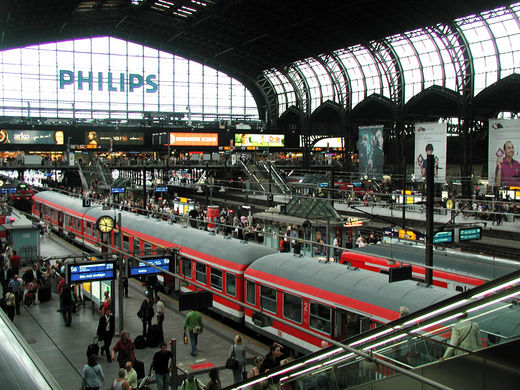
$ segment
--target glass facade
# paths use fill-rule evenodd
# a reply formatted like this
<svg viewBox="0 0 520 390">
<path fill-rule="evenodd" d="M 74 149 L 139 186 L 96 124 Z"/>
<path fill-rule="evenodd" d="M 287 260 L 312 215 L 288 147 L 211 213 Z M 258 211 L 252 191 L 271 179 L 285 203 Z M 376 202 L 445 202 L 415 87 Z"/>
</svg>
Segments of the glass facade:
<svg viewBox="0 0 520 390">
<path fill-rule="evenodd" d="M 27 47 L 0 51 L 0 116 L 37 117 L 85 119 L 142 119 L 149 113 L 182 113 L 194 120 L 207 121 L 222 119 L 259 119 L 256 103 L 251 94 L 241 83 L 218 71 L 190 60 L 133 43 L 110 37 L 100 37 L 36 45 Z"/>
</svg>

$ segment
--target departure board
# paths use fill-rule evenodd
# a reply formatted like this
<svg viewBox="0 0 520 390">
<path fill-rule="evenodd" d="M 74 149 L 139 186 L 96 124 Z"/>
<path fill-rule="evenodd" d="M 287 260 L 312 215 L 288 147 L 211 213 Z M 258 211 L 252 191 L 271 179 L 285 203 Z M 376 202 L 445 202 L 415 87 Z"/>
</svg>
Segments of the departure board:
<svg viewBox="0 0 520 390">
<path fill-rule="evenodd" d="M 134 277 L 153 274 L 160 274 L 164 271 L 169 271 L 170 267 L 171 257 L 167 256 L 161 256 L 163 257 L 143 258 L 143 260 L 160 268 L 161 270 L 153 267 L 141 261 L 138 262 L 133 260 L 129 262 L 129 270 L 128 268 L 129 277 Z"/>
<path fill-rule="evenodd" d="M 115 279 L 116 274 L 115 269 L 115 261 L 95 261 L 97 262 L 74 263 L 66 264 L 66 279 L 68 283 L 78 283 Z"/>
</svg>

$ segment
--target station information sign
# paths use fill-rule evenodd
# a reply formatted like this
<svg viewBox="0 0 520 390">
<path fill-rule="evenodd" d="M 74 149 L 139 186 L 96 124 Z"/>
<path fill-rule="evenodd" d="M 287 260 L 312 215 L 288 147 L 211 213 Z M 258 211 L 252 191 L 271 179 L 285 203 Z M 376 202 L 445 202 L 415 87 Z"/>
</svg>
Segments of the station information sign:
<svg viewBox="0 0 520 390">
<path fill-rule="evenodd" d="M 447 231 L 441 231 L 436 233 L 433 238 L 433 244 L 444 243 L 448 243 L 453 242 L 454 238 L 454 234 L 453 230 L 449 230 Z"/>
<path fill-rule="evenodd" d="M 482 228 L 478 227 L 474 227 L 476 228 L 470 228 L 460 229 L 459 232 L 459 239 L 460 241 L 473 240 L 477 240 L 482 238 Z"/>
<path fill-rule="evenodd" d="M 168 192 L 168 187 L 156 187 L 155 190 L 155 192 Z"/>
<path fill-rule="evenodd" d="M 159 274 L 165 271 L 170 271 L 171 256 L 163 256 L 161 257 L 145 258 L 141 259 L 162 269 L 163 271 L 156 269 L 141 261 L 140 260 L 136 266 L 137 261 L 133 260 L 129 261 L 129 266 L 128 273 L 129 277 L 133 277 L 154 274 Z"/>
<path fill-rule="evenodd" d="M 115 261 L 95 261 L 97 262 L 73 263 L 66 264 L 66 279 L 68 283 L 85 282 L 90 282 L 104 280 L 111 280 L 115 279 L 116 272 L 115 271 Z"/>
<path fill-rule="evenodd" d="M 111 192 L 114 193 L 123 193 L 125 192 L 125 188 L 123 187 L 111 187 Z"/>
</svg>

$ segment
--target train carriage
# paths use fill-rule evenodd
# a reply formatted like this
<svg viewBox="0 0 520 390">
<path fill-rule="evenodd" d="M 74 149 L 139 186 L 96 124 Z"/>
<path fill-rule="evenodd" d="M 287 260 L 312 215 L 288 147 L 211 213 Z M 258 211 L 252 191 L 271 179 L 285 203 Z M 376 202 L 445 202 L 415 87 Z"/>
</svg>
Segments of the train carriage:
<svg viewBox="0 0 520 390">
<path fill-rule="evenodd" d="M 456 292 L 431 286 L 427 287 L 410 280 L 388 283 L 388 277 L 364 270 L 346 267 L 335 263 L 323 263 L 313 258 L 295 256 L 291 254 L 277 254 L 263 257 L 251 264 L 245 273 L 246 291 L 246 303 L 259 310 L 271 314 L 323 336 L 337 340 L 341 340 L 360 333 L 380 324 L 389 322 L 399 317 L 399 306 L 404 305 L 412 312 L 428 306 L 457 294 Z M 320 347 L 321 339 L 293 329 L 287 325 L 255 314 L 251 308 L 245 308 L 246 325 L 269 337 L 274 338 L 300 352 L 315 351 Z"/>
<path fill-rule="evenodd" d="M 448 250 L 434 250 L 433 264 L 435 268 L 433 272 L 433 285 L 459 291 L 463 291 L 483 284 L 487 281 L 492 280 L 520 269 L 520 264 L 504 259 L 497 259 L 482 255 L 474 254 L 463 254 Z M 389 269 L 405 265 L 412 265 L 412 273 L 414 278 L 424 280 L 425 272 L 424 264 L 425 254 L 425 248 L 398 244 L 394 245 L 380 244 L 344 251 L 340 259 L 340 263 L 377 272 L 388 273 Z"/>
</svg>

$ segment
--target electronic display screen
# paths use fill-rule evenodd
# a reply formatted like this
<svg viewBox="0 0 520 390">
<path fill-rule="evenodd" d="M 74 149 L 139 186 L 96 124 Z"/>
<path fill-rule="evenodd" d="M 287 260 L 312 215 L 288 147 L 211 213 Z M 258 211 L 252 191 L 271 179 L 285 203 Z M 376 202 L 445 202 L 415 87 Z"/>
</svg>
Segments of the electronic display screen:
<svg viewBox="0 0 520 390">
<path fill-rule="evenodd" d="M 433 243 L 435 244 L 442 243 L 446 243 L 453 242 L 453 232 L 454 231 L 450 230 L 448 231 L 444 231 L 438 232 L 434 235 L 433 239 Z"/>
<path fill-rule="evenodd" d="M 156 187 L 155 190 L 155 192 L 168 192 L 168 187 Z"/>
<path fill-rule="evenodd" d="M 129 266 L 128 272 L 130 277 L 154 274 L 160 274 L 164 271 L 170 271 L 170 266 L 171 258 L 167 256 L 162 256 L 164 257 L 142 258 L 147 262 L 161 268 L 163 271 L 157 269 L 148 265 L 143 262 L 139 261 L 139 265 L 135 265 L 136 261 L 130 261 Z"/>
<path fill-rule="evenodd" d="M 125 188 L 123 187 L 112 187 L 111 190 L 112 193 L 123 193 L 125 192 Z"/>
<path fill-rule="evenodd" d="M 476 240 L 481 239 L 482 235 L 482 229 L 479 227 L 475 228 L 460 229 L 459 232 L 459 239 L 460 241 L 471 240 Z"/>
<path fill-rule="evenodd" d="M 66 274 L 68 283 L 100 281 L 101 280 L 108 280 L 115 279 L 116 274 L 115 269 L 115 261 L 102 261 L 100 262 L 76 263 L 66 264 Z"/>
</svg>

